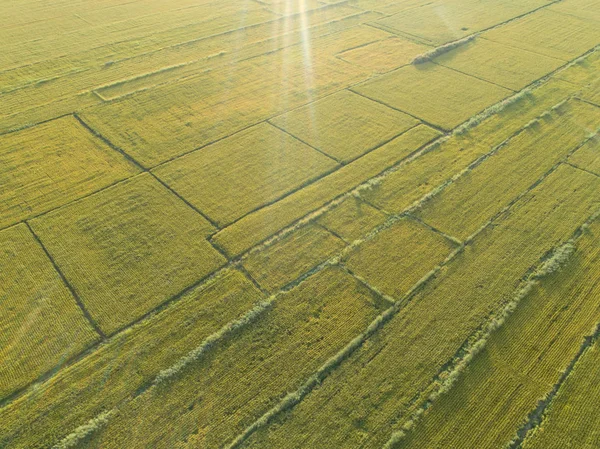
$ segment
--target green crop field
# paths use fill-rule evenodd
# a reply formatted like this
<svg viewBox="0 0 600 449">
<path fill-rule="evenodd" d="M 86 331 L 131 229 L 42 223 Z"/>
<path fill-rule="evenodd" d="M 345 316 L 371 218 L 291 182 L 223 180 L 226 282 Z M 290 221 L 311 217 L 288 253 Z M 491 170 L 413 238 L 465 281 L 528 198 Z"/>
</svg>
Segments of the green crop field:
<svg viewBox="0 0 600 449">
<path fill-rule="evenodd" d="M 599 449 L 600 439 L 600 0 L 54 0 L 13 0 L 2 3 L 0 18 L 0 449 L 172 449 Z"/>
</svg>

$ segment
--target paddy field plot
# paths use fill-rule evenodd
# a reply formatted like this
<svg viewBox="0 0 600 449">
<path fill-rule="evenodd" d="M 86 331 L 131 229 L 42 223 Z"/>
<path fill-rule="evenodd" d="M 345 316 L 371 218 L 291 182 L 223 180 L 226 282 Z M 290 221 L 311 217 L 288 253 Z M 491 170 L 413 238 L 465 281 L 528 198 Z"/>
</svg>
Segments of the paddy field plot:
<svg viewBox="0 0 600 449">
<path fill-rule="evenodd" d="M 510 95 L 512 91 L 496 85 L 432 63 L 426 63 L 416 66 L 412 65 L 404 67 L 357 86 L 353 90 L 360 94 L 412 115 L 447 130 L 452 129 L 489 106 L 502 100 Z"/>
<path fill-rule="evenodd" d="M 600 315 L 600 0 L 101 0 L 15 0 L 4 5 L 0 19 L 0 449 L 65 448 L 390 449 L 494 449 L 597 448 Z"/>
<path fill-rule="evenodd" d="M 206 236 L 213 226 L 147 173 L 132 179 L 33 220 L 32 227 L 67 278 L 71 279 L 72 286 L 100 327 L 108 334 L 149 312 L 157 305 L 182 291 L 196 280 L 210 274 L 227 261 L 207 242 Z"/>
</svg>

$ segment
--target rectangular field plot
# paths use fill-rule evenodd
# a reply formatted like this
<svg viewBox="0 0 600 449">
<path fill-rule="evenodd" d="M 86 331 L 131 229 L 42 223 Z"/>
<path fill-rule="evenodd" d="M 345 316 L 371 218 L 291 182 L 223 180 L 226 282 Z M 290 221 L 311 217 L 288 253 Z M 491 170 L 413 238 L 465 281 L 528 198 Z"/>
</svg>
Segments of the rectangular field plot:
<svg viewBox="0 0 600 449">
<path fill-rule="evenodd" d="M 349 269 L 358 276 L 366 280 L 369 284 L 385 294 L 399 300 L 407 293 L 414 284 L 448 256 L 457 245 L 444 237 L 428 229 L 421 224 L 410 218 L 401 220 L 390 227 L 380 232 L 371 240 L 366 241 L 350 254 L 344 262 Z"/>
<path fill-rule="evenodd" d="M 569 158 L 569 162 L 583 169 L 588 170 L 600 176 L 600 137 L 596 136 L 588 141 Z"/>
<path fill-rule="evenodd" d="M 148 174 L 142 174 L 132 179 L 31 221 L 31 225 L 102 329 L 107 333 L 111 333 L 141 316 L 218 268 L 226 261 L 204 238 L 213 226 Z"/>
<path fill-rule="evenodd" d="M 440 2 L 432 2 L 421 7 L 409 9 L 379 20 L 375 23 L 383 29 L 403 35 L 419 39 L 428 44 L 439 45 L 458 39 L 525 13 L 546 4 L 545 0 L 528 0 L 516 2 L 509 0 L 498 1 L 488 0 L 451 0 Z"/>
<path fill-rule="evenodd" d="M 577 251 L 559 273 L 545 279 L 520 301 L 516 309 L 503 325 L 488 338 L 485 348 L 476 357 L 449 392 L 439 398 L 398 448 L 425 449 L 439 449 L 451 447 L 470 449 L 505 447 L 538 404 L 539 399 L 549 393 L 578 351 L 586 336 L 590 335 L 594 326 L 600 319 L 600 305 L 596 299 L 600 296 L 600 246 L 598 242 L 599 222 L 589 228 L 577 245 Z M 597 424 L 588 422 L 585 429 L 563 428 L 554 437 L 561 435 L 577 436 L 589 434 L 587 429 L 596 428 Z M 562 445 L 543 444 L 540 448 L 569 447 L 568 443 Z M 574 412 L 566 421 L 576 421 Z M 580 439 L 581 443 L 572 447 L 586 447 Z M 579 416 L 596 416 L 592 413 Z M 598 373 L 597 366 L 591 372 Z"/>
<path fill-rule="evenodd" d="M 0 232 L 0 361 L 0 399 L 4 398 L 80 352 L 100 337 L 87 320 L 77 303 L 39 244 L 25 225 L 20 224 Z"/>
<path fill-rule="evenodd" d="M 338 268 L 330 268 L 315 275 L 275 301 L 272 307 L 256 321 L 215 345 L 200 358 L 186 367 L 178 376 L 157 387 L 151 388 L 121 408 L 109 424 L 91 437 L 91 447 L 120 448 L 133 445 L 141 447 L 170 448 L 187 443 L 188 447 L 220 448 L 231 442 L 236 435 L 275 404 L 287 393 L 294 390 L 321 365 L 343 347 L 378 314 L 377 299 L 368 289 Z M 177 427 L 169 426 L 169 422 L 177 422 Z"/>
<path fill-rule="evenodd" d="M 434 61 L 439 64 L 494 83 L 516 91 L 521 89 L 529 84 L 553 71 L 564 64 L 563 60 L 549 57 L 517 48 L 508 46 L 481 38 L 458 47 L 438 57 Z"/>
<path fill-rule="evenodd" d="M 600 44 L 600 34 L 598 30 L 598 22 L 583 19 L 545 9 L 514 21 L 483 34 L 482 37 L 491 40 L 551 57 L 562 59 L 566 61 L 571 60 Z"/>
<path fill-rule="evenodd" d="M 311 224 L 293 232 L 278 242 L 260 251 L 253 253 L 243 262 L 244 266 L 263 288 L 273 292 L 289 283 L 341 250 L 345 245 L 343 241 L 318 225 Z"/>
<path fill-rule="evenodd" d="M 415 57 L 428 51 L 431 47 L 413 42 L 409 40 L 399 37 L 395 37 L 376 42 L 340 53 L 337 57 L 351 63 L 371 70 L 376 73 L 384 73 L 410 63 Z"/>
<path fill-rule="evenodd" d="M 564 0 L 549 7 L 549 9 L 555 11 L 578 17 L 584 19 L 592 19 L 600 23 L 600 2 L 597 0 Z"/>
<path fill-rule="evenodd" d="M 600 377 L 598 373 L 598 366 L 600 366 L 600 344 L 597 339 L 590 348 L 586 351 L 562 386 L 552 403 L 548 406 L 546 415 L 540 425 L 523 444 L 523 449 L 562 449 L 567 447 L 588 448 L 597 448 L 600 444 L 600 417 L 597 412 L 600 395 Z"/>
<path fill-rule="evenodd" d="M 565 69 L 557 73 L 554 77 L 563 80 L 583 86 L 587 86 L 597 81 L 598 79 L 598 72 L 600 69 L 600 51 L 597 50 L 587 55 Z"/>
<path fill-rule="evenodd" d="M 600 78 L 597 78 L 589 87 L 583 90 L 581 97 L 586 100 L 593 103 L 600 108 Z"/>
<path fill-rule="evenodd" d="M 140 92 L 87 110 L 82 114 L 92 126 L 146 167 L 152 167 L 241 130 L 249 126 L 338 90 L 348 84 L 365 78 L 365 70 L 332 57 L 319 57 L 320 52 L 327 52 L 327 42 L 314 47 L 314 59 L 310 63 L 311 71 L 306 70 L 305 52 L 301 45 L 295 45 L 242 61 L 232 67 L 228 66 L 175 83 Z M 353 35 L 348 35 L 345 42 L 342 35 L 330 37 L 337 43 L 331 50 L 335 53 L 351 48 Z M 355 34 L 356 45 L 379 39 Z M 382 34 L 380 30 L 371 29 L 369 35 Z"/>
<path fill-rule="evenodd" d="M 273 119 L 272 123 L 321 151 L 342 162 L 348 162 L 358 157 L 395 137 L 410 128 L 416 126 L 419 122 L 412 117 L 349 91 L 344 90 Z"/>
<path fill-rule="evenodd" d="M 386 215 L 374 208 L 357 197 L 352 196 L 319 218 L 318 222 L 324 227 L 340 236 L 349 243 L 364 237 L 370 231 L 377 226 L 383 224 L 386 220 Z"/>
<path fill-rule="evenodd" d="M 527 95 L 521 97 L 464 134 L 454 135 L 448 140 L 437 145 L 430 151 L 391 173 L 379 184 L 374 186 L 371 190 L 361 193 L 368 201 L 391 213 L 399 213 L 465 169 L 472 163 L 489 152 L 523 127 L 529 122 L 580 89 L 577 85 L 559 81 L 549 81 Z"/>
<path fill-rule="evenodd" d="M 286 133 L 267 123 L 263 123 L 195 152 L 156 168 L 153 172 L 162 180 L 192 204 L 223 227 L 252 211 L 276 200 L 283 195 L 339 166 L 336 162 Z"/>
<path fill-rule="evenodd" d="M 470 244 L 388 322 L 292 409 L 284 412 L 275 421 L 275 425 L 267 426 L 252 435 L 244 448 L 333 448 L 382 447 L 388 440 L 392 431 L 400 429 L 412 406 L 427 398 L 435 385 L 433 381 L 445 364 L 451 362 L 468 337 L 495 311 L 512 296 L 520 278 L 551 249 L 570 237 L 576 228 L 600 207 L 600 178 L 570 167 L 563 167 L 553 174 Z"/>
<path fill-rule="evenodd" d="M 405 111 L 428 122 L 445 129 L 450 130 L 487 107 L 512 94 L 509 90 L 432 63 L 426 63 L 415 66 L 406 66 L 375 79 L 366 82 L 352 88 L 356 92 L 400 110 Z"/>
<path fill-rule="evenodd" d="M 594 128 L 600 129 L 600 108 L 596 108 L 585 103 L 574 100 L 569 102 L 515 137 L 490 157 L 455 181 L 452 185 L 426 203 L 417 213 L 423 221 L 449 234 L 464 240 L 478 229 L 536 181 L 556 164 L 563 160 L 583 142 Z"/>
<path fill-rule="evenodd" d="M 62 371 L 35 390 L 30 392 L 0 411 L 0 441 L 16 449 L 28 449 L 34 447 L 52 447 L 78 427 L 147 388 L 161 371 L 171 366 L 228 323 L 240 318 L 265 297 L 239 271 L 227 271 L 215 279 L 188 292 L 176 303 L 161 312 L 120 334 L 72 366 Z"/>
<path fill-rule="evenodd" d="M 32 128 L 1 136 L 0 144 L 0 227 L 6 226 L 57 207 L 125 178 L 132 176 L 139 171 L 123 157 L 90 133 L 72 115 L 42 124 Z"/>
<path fill-rule="evenodd" d="M 221 230 L 212 238 L 231 255 L 236 256 L 256 245 L 282 229 L 323 206 L 348 191 L 400 161 L 432 140 L 439 136 L 438 132 L 423 125 L 419 125 L 379 148 L 310 185 L 290 195 L 275 203 L 246 216 L 230 226 Z"/>
</svg>

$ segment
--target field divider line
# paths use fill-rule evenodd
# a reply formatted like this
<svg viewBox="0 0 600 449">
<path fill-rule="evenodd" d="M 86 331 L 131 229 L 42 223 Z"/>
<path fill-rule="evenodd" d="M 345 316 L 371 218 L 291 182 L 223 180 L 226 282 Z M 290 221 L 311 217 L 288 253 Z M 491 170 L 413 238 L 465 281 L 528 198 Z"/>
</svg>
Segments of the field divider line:
<svg viewBox="0 0 600 449">
<path fill-rule="evenodd" d="M 530 267 L 522 277 L 510 298 L 501 305 L 499 309 L 489 315 L 473 333 L 468 336 L 452 358 L 447 361 L 433 378 L 429 385 L 414 395 L 409 404 L 415 405 L 413 412 L 398 431 L 392 433 L 383 449 L 392 449 L 399 443 L 421 418 L 427 409 L 431 407 L 440 396 L 449 392 L 460 376 L 477 355 L 484 349 L 491 335 L 502 327 L 508 317 L 515 311 L 522 300 L 538 285 L 548 276 L 561 270 L 569 261 L 571 257 L 576 251 L 576 244 L 583 234 L 586 227 L 600 216 L 600 208 L 574 231 L 569 239 L 562 243 L 557 245 L 541 256 L 535 264 Z M 424 394 L 428 394 L 426 398 L 422 398 Z"/>
<path fill-rule="evenodd" d="M 90 313 L 74 288 L 68 280 L 44 244 L 28 222 L 25 222 L 25 224 L 38 244 L 41 248 L 50 262 L 63 283 L 67 288 L 73 297 L 77 305 L 86 319 L 95 331 L 101 338 L 101 340 L 106 340 L 107 337 Z"/>
<path fill-rule="evenodd" d="M 91 126 L 80 117 L 78 113 L 73 113 L 72 116 L 89 132 L 94 136 L 99 139 L 103 142 L 113 150 L 119 153 L 128 161 L 142 171 L 147 171 L 147 168 L 142 165 L 135 159 L 123 150 L 115 145 L 108 139 L 99 132 L 91 127 Z"/>
<path fill-rule="evenodd" d="M 515 438 L 506 446 L 506 449 L 521 449 L 523 443 L 531 433 L 533 431 L 540 426 L 544 419 L 548 408 L 551 407 L 556 396 L 565 382 L 569 378 L 578 362 L 591 346 L 595 344 L 600 337 L 600 323 L 597 323 L 589 335 L 585 335 L 577 353 L 570 362 L 550 391 L 542 398 L 538 402 L 536 408 L 529 413 L 527 420 L 517 431 Z"/>
<path fill-rule="evenodd" d="M 427 284 L 430 279 L 434 278 L 444 265 L 450 262 L 459 253 L 463 250 L 464 246 L 457 248 L 442 262 L 419 280 L 402 299 L 393 302 L 392 305 L 375 318 L 364 331 L 353 339 L 342 349 L 328 360 L 295 391 L 289 393 L 276 405 L 251 424 L 230 443 L 226 448 L 231 449 L 237 448 L 259 429 L 266 426 L 278 415 L 293 408 L 305 398 L 313 389 L 319 385 L 338 367 L 367 341 L 373 335 L 390 320 L 407 304 L 413 299 L 416 294 Z M 363 283 L 360 278 L 355 278 L 375 293 L 379 293 Z"/>
<path fill-rule="evenodd" d="M 321 180 L 343 168 L 344 166 L 356 161 L 370 153 L 380 148 L 395 139 L 410 131 L 420 125 L 420 123 L 416 123 L 416 124 L 396 135 L 378 144 L 364 153 L 354 158 L 347 162 L 339 162 L 336 160 L 340 165 L 324 172 L 317 176 L 306 181 L 300 185 L 276 198 L 257 207 L 234 220 L 222 228 L 212 233 L 209 237 L 210 240 L 221 230 L 226 228 L 236 223 L 250 215 L 274 204 Z M 305 142 L 288 133 L 284 130 L 274 125 L 274 126 L 304 144 Z M 321 153 L 321 151 L 307 144 L 310 147 Z M 341 196 L 344 195 L 348 192 L 342 192 Z M 268 121 L 264 121 L 271 125 L 273 125 Z M 236 257 L 240 258 L 241 256 Z"/>
<path fill-rule="evenodd" d="M 73 113 L 62 114 L 57 116 L 34 123 L 30 123 L 0 132 L 0 137 L 6 135 L 14 133 L 28 129 L 36 127 L 36 126 L 51 122 L 63 118 L 68 117 L 73 115 Z"/>
<path fill-rule="evenodd" d="M 378 316 L 367 328 L 364 332 L 360 334 L 336 355 L 329 360 L 300 387 L 297 391 L 290 393 L 278 404 L 253 423 L 230 444 L 227 449 L 236 449 L 255 432 L 260 428 L 265 426 L 281 413 L 291 409 L 300 402 L 335 369 L 380 328 L 401 310 L 407 303 L 411 302 L 418 292 L 432 279 L 436 277 L 438 272 L 445 266 L 452 262 L 459 253 L 463 252 L 466 246 L 471 244 L 477 236 L 490 226 L 504 213 L 513 207 L 520 199 L 543 181 L 549 174 L 557 169 L 561 162 L 559 162 L 550 170 L 512 201 L 500 212 L 490 219 L 471 236 L 459 245 L 438 265 L 425 275 L 399 300 L 394 300 L 391 307 Z M 391 216 L 385 223 L 374 228 L 364 239 L 358 240 L 341 251 L 338 255 L 331 259 L 332 263 L 338 264 L 342 263 L 345 256 L 358 246 L 372 239 L 379 233 L 403 218 L 412 217 L 411 212 L 420 206 L 418 201 L 413 206 L 401 213 Z M 594 214 L 586 223 L 595 219 L 598 214 Z M 576 235 L 582 231 L 583 226 L 577 229 Z M 532 274 L 528 271 L 523 275 L 526 277 Z M 549 256 L 545 255 L 542 260 Z"/>
<path fill-rule="evenodd" d="M 448 66 L 435 61 L 430 61 L 431 63 L 436 65 L 463 75 L 468 77 L 473 78 L 485 83 L 490 84 L 503 89 L 511 92 L 511 96 L 519 92 L 521 90 L 515 90 L 512 88 L 502 85 L 490 80 L 485 79 L 479 76 L 462 71 L 453 67 Z"/>
<path fill-rule="evenodd" d="M 245 259 L 255 252 L 259 251 L 275 243 L 304 225 L 315 220 L 326 212 L 332 209 L 351 196 L 360 195 L 361 191 L 379 183 L 388 176 L 408 163 L 433 150 L 450 137 L 448 135 L 439 137 L 433 141 L 422 146 L 394 165 L 383 170 L 380 174 L 373 177 L 347 192 L 343 193 L 328 203 L 303 217 L 256 245 L 205 278 L 199 280 L 185 289 L 185 292 L 216 276 L 222 271 Z M 416 210 L 423 203 L 443 190 L 453 181 L 449 179 L 426 194 L 420 199 L 405 209 L 405 213 L 393 214 L 377 208 L 390 217 L 388 221 Z M 26 393 L 32 386 L 48 380 L 57 374 L 51 370 L 21 389 L 0 401 L 0 408 L 6 406 Z M 109 338 L 116 335 L 154 315 L 178 300 L 182 296 L 183 291 L 148 312 L 135 321 L 112 333 Z M 88 355 L 98 347 L 97 343 L 72 358 L 70 365 L 75 363 Z M 567 67 L 585 59 L 590 54 L 600 48 L 598 45 L 558 70 L 563 70 Z M 508 140 L 522 132 L 526 128 L 521 128 L 504 141 L 496 146 L 496 150 L 501 145 L 505 144 Z M 38 215 L 40 216 L 80 200 L 78 199 Z M 549 79 L 550 74 L 538 81 L 542 84 Z M 479 122 L 498 112 L 502 108 L 482 118 Z M 141 172 L 129 178 L 116 182 L 118 184 L 141 174 Z M 478 159 L 469 166 L 475 166 L 482 162 Z M 112 186 L 108 186 L 98 191 L 106 190 Z M 523 91 L 521 91 L 514 96 L 521 96 Z M 93 192 L 86 196 L 90 196 L 98 192 Z M 487 158 L 484 154 L 480 159 Z"/>
<path fill-rule="evenodd" d="M 316 151 L 323 155 L 332 160 L 341 166 L 345 165 L 346 163 L 338 159 L 332 155 L 330 155 L 323 151 L 310 144 L 304 140 L 292 134 L 283 128 L 276 124 L 271 121 L 271 118 L 265 121 L 270 125 L 276 128 L 287 135 Z"/>
<path fill-rule="evenodd" d="M 317 222 L 315 220 L 314 225 L 319 227 L 328 233 L 332 234 L 333 236 L 337 238 L 346 245 L 348 245 L 352 243 L 352 242 L 344 238 L 338 233 L 330 229 L 325 225 L 323 223 Z"/>
<path fill-rule="evenodd" d="M 97 137 L 113 150 L 120 154 L 141 171 L 149 174 L 169 191 L 206 220 L 215 228 L 220 229 L 216 221 L 201 211 L 183 197 L 158 177 L 148 168 L 139 163 L 135 158 L 130 155 L 88 124 L 75 112 L 73 116 L 81 125 L 93 135 Z"/>
<path fill-rule="evenodd" d="M 368 289 L 371 293 L 375 295 L 381 302 L 390 306 L 391 306 L 398 301 L 396 299 L 384 293 L 377 288 L 373 286 L 363 277 L 358 275 L 352 270 L 342 261 L 341 261 L 339 265 L 342 269 L 346 273 Z"/>
<path fill-rule="evenodd" d="M 345 89 L 366 99 L 380 104 L 386 107 L 397 111 L 409 116 L 418 121 L 438 131 L 444 135 L 448 135 L 451 131 L 443 128 L 439 126 L 425 120 L 411 113 L 388 104 L 383 101 L 378 99 L 374 99 L 354 90 L 353 91 L 354 86 L 350 86 Z"/>
<path fill-rule="evenodd" d="M 588 104 L 591 106 L 598 108 L 600 108 L 600 104 L 595 103 L 581 97 L 577 96 L 576 98 L 580 101 L 584 103 Z"/>
<path fill-rule="evenodd" d="M 565 161 L 564 163 L 567 165 L 571 166 L 573 168 L 587 173 L 593 176 L 598 177 L 600 178 L 600 175 L 596 173 L 581 167 L 573 164 L 571 162 Z"/>
<path fill-rule="evenodd" d="M 462 245 L 464 242 L 453 236 L 444 232 L 424 221 L 420 217 L 416 216 L 412 211 L 408 213 L 407 212 L 407 216 L 427 229 L 444 238 L 444 239 L 453 243 L 456 245 Z"/>
<path fill-rule="evenodd" d="M 211 278 L 216 276 L 224 270 L 231 267 L 233 263 L 242 260 L 254 252 L 269 246 L 308 222 L 313 221 L 321 215 L 336 206 L 349 196 L 357 194 L 362 190 L 380 182 L 391 173 L 395 172 L 407 163 L 431 151 L 450 137 L 446 135 L 440 137 L 429 143 L 422 146 L 400 161 L 351 190 L 342 194 L 322 207 L 308 214 L 277 233 L 264 240 L 238 257 L 233 261 L 211 274 L 205 279 L 201 279 L 185 290 L 196 287 Z M 50 379 L 56 373 L 50 370 L 28 385 L 0 401 L 0 407 L 4 407 L 23 395 L 32 386 Z M 154 314 L 158 313 L 175 301 L 182 295 L 178 294 L 164 302 L 134 322 L 130 323 L 122 329 L 117 330 L 107 338 L 110 338 L 131 327 L 138 324 Z M 530 86 L 544 84 L 555 74 L 583 60 L 592 53 L 600 49 L 599 45 L 570 61 L 564 66 L 532 83 Z M 409 211 L 414 210 L 419 203 L 436 194 L 445 187 L 445 183 L 431 191 L 405 210 Z M 99 344 L 95 344 L 72 358 L 70 365 L 84 358 L 96 349 Z M 79 200 L 79 199 L 40 214 L 35 217 L 40 216 Z M 482 121 L 500 111 L 496 110 L 477 121 Z M 63 116 L 50 119 L 39 124 L 74 114 L 70 113 Z M 89 194 L 86 197 L 111 187 L 111 185 Z M 117 181 L 115 185 L 141 174 L 137 174 L 123 180 Z M 224 140 L 229 135 L 216 140 Z M 515 95 L 516 96 L 522 94 L 523 90 Z M 7 226 L 12 228 L 17 223 Z M 255 123 L 245 128 L 246 129 L 255 125 Z M 13 129 L 7 133 L 18 131 Z M 34 124 L 26 128 L 38 125 Z M 184 156 L 180 155 L 172 159 Z M 203 148 L 204 146 L 190 152 Z M 275 114 L 274 117 L 282 114 Z M 328 95 L 333 95 L 337 91 Z M 362 81 L 354 84 L 360 84 Z"/>
</svg>

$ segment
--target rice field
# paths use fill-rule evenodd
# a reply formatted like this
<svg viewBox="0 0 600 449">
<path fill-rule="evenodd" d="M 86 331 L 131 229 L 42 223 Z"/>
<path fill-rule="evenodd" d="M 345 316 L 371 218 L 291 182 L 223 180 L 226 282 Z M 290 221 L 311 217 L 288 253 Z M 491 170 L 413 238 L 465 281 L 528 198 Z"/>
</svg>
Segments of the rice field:
<svg viewBox="0 0 600 449">
<path fill-rule="evenodd" d="M 0 448 L 328 449 L 333 448 L 497 449 L 599 448 L 600 294 L 600 0 L 56 0 L 17 0 L 3 4 L 0 30 Z"/>
</svg>

